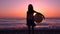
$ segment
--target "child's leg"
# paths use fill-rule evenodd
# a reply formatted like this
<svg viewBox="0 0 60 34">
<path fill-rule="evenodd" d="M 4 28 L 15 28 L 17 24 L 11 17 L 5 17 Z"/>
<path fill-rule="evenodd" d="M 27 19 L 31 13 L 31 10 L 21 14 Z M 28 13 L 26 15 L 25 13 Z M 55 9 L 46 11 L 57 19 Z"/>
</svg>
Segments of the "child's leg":
<svg viewBox="0 0 60 34">
<path fill-rule="evenodd" d="M 30 34 L 31 32 L 31 28 L 32 27 L 28 26 L 28 33 Z"/>
<path fill-rule="evenodd" d="M 32 34 L 34 34 L 34 27 L 36 26 L 32 26 Z"/>
</svg>

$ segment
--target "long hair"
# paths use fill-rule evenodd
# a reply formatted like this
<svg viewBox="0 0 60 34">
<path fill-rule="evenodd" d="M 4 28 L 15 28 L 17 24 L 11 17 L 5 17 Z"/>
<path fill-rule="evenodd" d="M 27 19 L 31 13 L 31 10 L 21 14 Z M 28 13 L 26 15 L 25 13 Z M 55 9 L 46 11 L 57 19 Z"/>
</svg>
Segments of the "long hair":
<svg viewBox="0 0 60 34">
<path fill-rule="evenodd" d="M 28 11 L 32 11 L 33 9 L 33 8 L 32 4 L 29 4 L 28 7 Z"/>
</svg>

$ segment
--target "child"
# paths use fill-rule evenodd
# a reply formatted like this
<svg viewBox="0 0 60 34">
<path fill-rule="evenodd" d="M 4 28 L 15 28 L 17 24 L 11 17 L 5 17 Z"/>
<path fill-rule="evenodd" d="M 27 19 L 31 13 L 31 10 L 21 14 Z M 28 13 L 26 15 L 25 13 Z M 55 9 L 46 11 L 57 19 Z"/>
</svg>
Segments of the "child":
<svg viewBox="0 0 60 34">
<path fill-rule="evenodd" d="M 34 27 L 37 25 L 33 22 L 35 21 L 34 18 L 33 14 L 35 13 L 39 13 L 35 11 L 34 12 L 32 4 L 29 4 L 27 14 L 27 24 L 29 31 L 28 29 L 29 33 L 30 34 L 31 30 L 32 27 L 32 34 L 34 34 Z"/>
</svg>

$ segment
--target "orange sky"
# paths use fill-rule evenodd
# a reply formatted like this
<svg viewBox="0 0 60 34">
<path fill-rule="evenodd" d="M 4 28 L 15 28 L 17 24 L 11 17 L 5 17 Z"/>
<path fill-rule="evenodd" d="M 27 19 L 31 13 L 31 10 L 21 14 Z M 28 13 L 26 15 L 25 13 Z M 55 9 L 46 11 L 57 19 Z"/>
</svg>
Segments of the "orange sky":
<svg viewBox="0 0 60 34">
<path fill-rule="evenodd" d="M 14 17 L 12 18 L 17 17 L 19 17 L 26 18 L 26 14 L 27 10 L 29 4 L 32 4 L 34 8 L 34 10 L 41 13 L 46 17 L 60 17 L 60 1 L 59 3 L 60 0 L 5 0 L 7 1 L 3 0 L 4 1 L 1 0 L 0 3 L 1 1 L 0 6 L 1 4 L 0 8 L 1 6 L 0 11 L 0 17 Z"/>
</svg>

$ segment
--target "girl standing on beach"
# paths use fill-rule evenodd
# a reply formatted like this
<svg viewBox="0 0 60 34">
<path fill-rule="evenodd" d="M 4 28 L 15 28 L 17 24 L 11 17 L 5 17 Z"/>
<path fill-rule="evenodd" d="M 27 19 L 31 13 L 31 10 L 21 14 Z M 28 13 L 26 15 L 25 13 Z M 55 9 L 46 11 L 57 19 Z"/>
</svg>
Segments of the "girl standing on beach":
<svg viewBox="0 0 60 34">
<path fill-rule="evenodd" d="M 28 33 L 30 34 L 32 29 L 32 34 L 34 34 L 34 27 L 37 25 L 33 22 L 35 21 L 34 16 L 33 14 L 36 13 L 41 14 L 39 15 L 43 16 L 43 18 L 45 18 L 44 15 L 42 15 L 42 14 L 37 12 L 33 10 L 33 8 L 32 4 L 29 4 L 28 6 L 27 17 L 27 24 L 29 31 L 28 29 L 29 32 Z"/>
<path fill-rule="evenodd" d="M 34 22 L 34 18 L 33 14 L 36 13 L 37 13 L 39 12 L 35 12 L 33 9 L 33 8 L 32 4 L 29 4 L 27 14 L 27 24 L 29 31 L 28 29 L 29 33 L 30 34 L 31 32 L 31 28 L 32 30 L 32 34 L 34 34 L 34 28 L 36 25 Z"/>
</svg>

